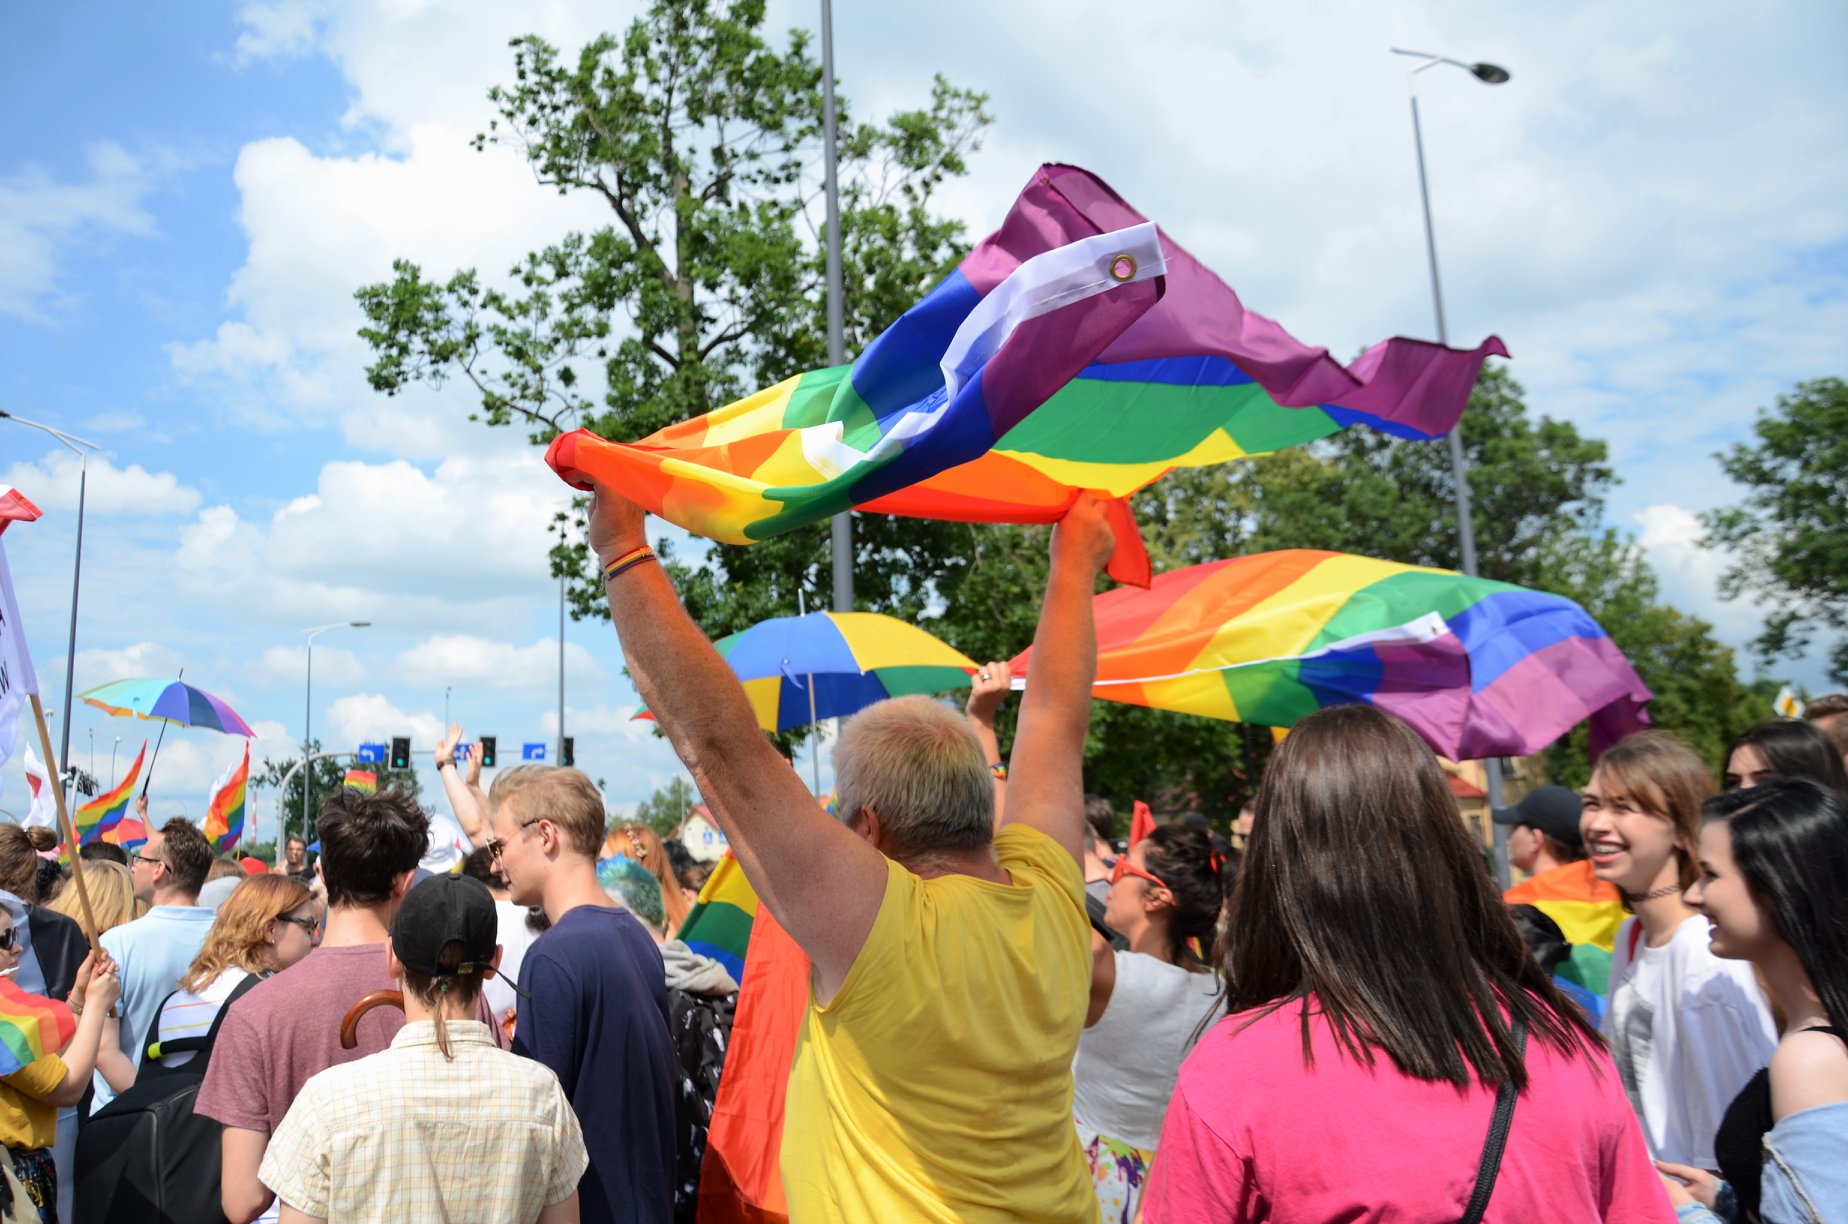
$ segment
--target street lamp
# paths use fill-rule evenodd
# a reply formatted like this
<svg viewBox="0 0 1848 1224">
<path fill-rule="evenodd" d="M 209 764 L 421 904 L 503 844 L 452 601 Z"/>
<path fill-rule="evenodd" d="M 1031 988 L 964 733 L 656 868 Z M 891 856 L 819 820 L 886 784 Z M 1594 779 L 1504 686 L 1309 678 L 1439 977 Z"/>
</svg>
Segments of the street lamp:
<svg viewBox="0 0 1848 1224">
<path fill-rule="evenodd" d="M 1434 312 L 1439 343 L 1447 345 L 1448 341 L 1415 82 L 1418 74 L 1439 64 L 1459 67 L 1489 86 L 1506 83 L 1511 75 L 1505 68 L 1486 62 L 1470 63 L 1425 52 L 1391 48 L 1392 53 L 1417 58 L 1422 61 L 1407 74 Z M 1472 577 L 1479 575 L 1470 486 L 1459 424 L 1446 434 L 1455 491 L 1455 501 L 1462 572 Z M 1503 890 L 1510 884 L 1505 826 L 1492 821 L 1496 870 Z M 1491 758 L 1483 762 L 1488 803 L 1492 810 L 1502 805 L 1500 760 Z"/>
<path fill-rule="evenodd" d="M 302 829 L 305 843 L 309 839 L 312 781 L 311 721 L 312 715 L 312 654 L 314 639 L 324 632 L 343 627 L 363 628 L 371 626 L 369 621 L 352 621 L 327 624 L 307 631 L 306 689 L 307 693 L 305 706 L 303 774 L 304 788 Z M 279 835 L 286 841 L 286 817 L 280 823 Z"/>
<path fill-rule="evenodd" d="M 0 417 L 47 434 L 80 457 L 80 485 L 74 558 L 72 603 L 67 650 L 66 684 L 64 704 L 67 711 L 72 708 L 75 648 L 81 568 L 85 500 L 87 491 L 87 453 L 98 448 L 97 444 L 78 438 L 52 426 L 23 418 L 0 408 Z M 69 765 L 69 738 L 72 719 L 67 717 L 61 730 L 58 767 L 66 771 L 60 783 L 75 776 Z"/>
</svg>

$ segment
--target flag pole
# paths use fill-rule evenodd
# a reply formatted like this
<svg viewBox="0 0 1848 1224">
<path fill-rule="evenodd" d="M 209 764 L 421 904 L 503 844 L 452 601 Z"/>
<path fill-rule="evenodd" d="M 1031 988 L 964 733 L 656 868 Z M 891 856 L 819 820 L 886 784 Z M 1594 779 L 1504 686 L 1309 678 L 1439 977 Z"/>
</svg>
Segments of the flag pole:
<svg viewBox="0 0 1848 1224">
<path fill-rule="evenodd" d="M 54 786 L 55 802 L 65 844 L 70 847 L 72 873 L 87 928 L 85 932 L 93 950 L 99 947 L 99 931 L 93 912 L 81 864 L 80 848 L 62 786 Z M 60 764 L 53 756 L 48 729 L 40 698 L 36 691 L 29 695 L 42 748 L 53 777 L 59 777 Z"/>
</svg>

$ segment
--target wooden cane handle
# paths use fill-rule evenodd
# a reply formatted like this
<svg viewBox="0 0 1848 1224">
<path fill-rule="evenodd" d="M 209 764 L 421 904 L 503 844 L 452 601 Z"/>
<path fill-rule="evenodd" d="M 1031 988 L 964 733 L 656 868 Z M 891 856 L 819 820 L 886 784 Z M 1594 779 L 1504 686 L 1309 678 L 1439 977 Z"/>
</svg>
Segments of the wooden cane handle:
<svg viewBox="0 0 1848 1224">
<path fill-rule="evenodd" d="M 389 1005 L 403 1009 L 403 996 L 401 991 L 388 989 L 371 992 L 357 1000 L 342 1019 L 340 1030 L 340 1042 L 343 1049 L 350 1050 L 356 1048 L 358 1039 L 357 1028 L 363 1016 L 378 1006 Z"/>
</svg>

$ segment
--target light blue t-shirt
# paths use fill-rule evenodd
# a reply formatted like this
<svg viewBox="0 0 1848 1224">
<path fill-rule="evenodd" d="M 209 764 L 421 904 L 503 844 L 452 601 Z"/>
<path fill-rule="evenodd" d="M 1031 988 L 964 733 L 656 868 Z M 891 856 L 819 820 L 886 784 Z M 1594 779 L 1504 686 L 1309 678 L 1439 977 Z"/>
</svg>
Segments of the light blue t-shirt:
<svg viewBox="0 0 1848 1224">
<path fill-rule="evenodd" d="M 121 1048 L 138 1067 L 149 1026 L 155 1022 L 161 1003 L 172 993 L 200 950 L 215 918 L 213 911 L 193 906 L 162 905 L 151 908 L 145 916 L 102 934 L 101 945 L 121 968 Z M 95 1074 L 93 1112 L 107 1104 L 115 1095 L 99 1073 Z"/>
</svg>

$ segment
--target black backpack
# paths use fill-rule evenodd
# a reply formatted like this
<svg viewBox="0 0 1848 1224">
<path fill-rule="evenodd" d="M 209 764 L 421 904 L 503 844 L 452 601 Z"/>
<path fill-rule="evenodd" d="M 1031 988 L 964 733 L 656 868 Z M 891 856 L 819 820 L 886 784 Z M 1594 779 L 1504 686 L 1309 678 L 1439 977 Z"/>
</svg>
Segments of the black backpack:
<svg viewBox="0 0 1848 1224">
<path fill-rule="evenodd" d="M 231 992 L 205 1036 L 156 1043 L 158 1020 L 150 1027 L 136 1084 L 89 1118 L 77 1137 L 73 1215 L 87 1224 L 224 1224 L 220 1192 L 222 1124 L 193 1112 L 217 1034 L 231 1006 L 261 979 L 251 974 Z M 154 1056 L 196 1050 L 196 1056 L 180 1067 L 163 1067 Z"/>
</svg>

